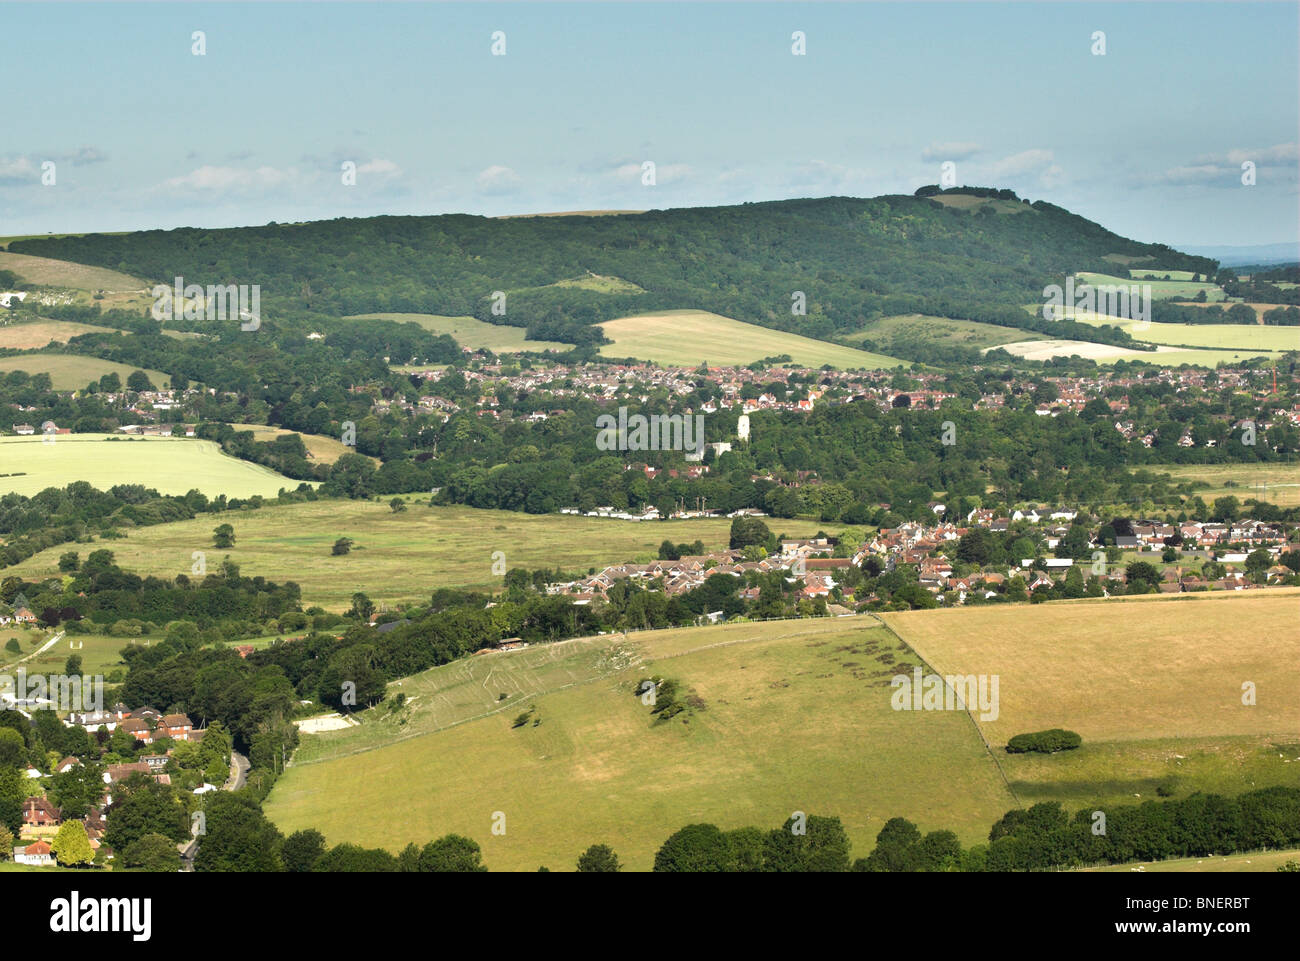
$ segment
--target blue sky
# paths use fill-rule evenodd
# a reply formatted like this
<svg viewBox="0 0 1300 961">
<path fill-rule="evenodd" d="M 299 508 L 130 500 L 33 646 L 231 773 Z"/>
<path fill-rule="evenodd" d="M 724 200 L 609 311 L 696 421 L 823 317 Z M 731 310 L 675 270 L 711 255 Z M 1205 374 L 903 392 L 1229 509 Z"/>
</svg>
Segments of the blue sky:
<svg viewBox="0 0 1300 961">
<path fill-rule="evenodd" d="M 1298 33 L 1296 3 L 1043 3 L 670 4 L 202 3 L 0 4 L 6 84 L 0 151 L 0 234 L 254 224 L 388 213 L 514 213 L 580 209 L 642 209 L 814 196 L 896 193 L 939 181 L 940 163 L 952 160 L 960 183 L 1002 186 L 1070 208 L 1127 236 L 1179 246 L 1297 241 Z M 341 184 L 342 162 L 358 164 L 356 186 Z M 807 55 L 791 55 L 791 34 L 805 32 Z M 506 56 L 491 55 L 491 34 L 506 33 Z M 1256 163 L 1256 185 L 1240 184 L 1244 160 Z M 656 163 L 657 184 L 642 185 L 641 164 Z M 41 185 L 42 163 L 53 160 L 57 183 Z M 206 55 L 190 52 L 196 29 L 206 35 Z M 1098 29 L 1106 34 L 1106 56 L 1090 52 Z"/>
</svg>

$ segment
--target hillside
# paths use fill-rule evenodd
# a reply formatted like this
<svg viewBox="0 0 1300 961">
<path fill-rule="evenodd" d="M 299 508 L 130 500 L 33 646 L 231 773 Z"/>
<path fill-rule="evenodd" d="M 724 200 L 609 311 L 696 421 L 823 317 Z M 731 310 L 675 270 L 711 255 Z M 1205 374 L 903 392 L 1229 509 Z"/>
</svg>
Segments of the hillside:
<svg viewBox="0 0 1300 961">
<path fill-rule="evenodd" d="M 282 324 L 369 313 L 419 313 L 467 317 L 526 328 L 532 338 L 589 345 L 602 342 L 596 323 L 656 311 L 693 308 L 822 340 L 858 330 L 875 317 L 912 313 L 955 317 L 1034 329 L 1043 323 L 1019 308 L 1041 300 L 1042 287 L 1079 270 L 1106 271 L 1116 259 L 1158 262 L 1165 269 L 1210 271 L 1214 263 L 1122 237 L 1043 200 L 1029 205 L 1006 190 L 977 205 L 955 200 L 979 190 L 964 188 L 933 197 L 891 195 L 868 199 L 842 197 L 651 211 L 627 215 L 490 218 L 465 215 L 365 218 L 229 229 L 194 229 L 14 240 L 10 250 L 115 270 L 161 283 L 179 275 L 196 284 L 260 284 L 265 312 Z M 1096 341 L 1106 336 L 1095 328 L 1057 321 L 1057 335 Z M 575 276 L 617 279 L 603 284 L 573 284 Z M 492 313 L 494 291 L 504 294 L 504 315 Z M 806 300 L 806 314 L 792 309 L 801 292 Z M 1020 214 L 998 214 L 1011 204 Z"/>
</svg>

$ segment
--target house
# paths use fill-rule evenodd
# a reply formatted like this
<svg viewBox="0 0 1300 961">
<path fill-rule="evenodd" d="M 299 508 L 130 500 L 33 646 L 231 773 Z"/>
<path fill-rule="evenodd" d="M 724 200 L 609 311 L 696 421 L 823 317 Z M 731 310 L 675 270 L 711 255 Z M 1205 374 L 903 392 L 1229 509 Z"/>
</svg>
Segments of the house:
<svg viewBox="0 0 1300 961">
<path fill-rule="evenodd" d="M 23 824 L 33 828 L 50 828 L 57 827 L 62 821 L 60 811 L 46 797 L 33 797 L 26 798 L 23 804 Z"/>
<path fill-rule="evenodd" d="M 25 607 L 21 607 L 16 610 L 14 614 L 14 620 L 20 624 L 35 624 L 37 619 L 33 613 Z"/>
<path fill-rule="evenodd" d="M 154 739 L 154 730 L 148 721 L 134 717 L 121 721 L 120 728 L 130 734 L 137 740 L 150 745 Z"/>
<path fill-rule="evenodd" d="M 167 754 L 160 754 L 142 755 L 140 759 L 148 768 L 149 773 L 161 773 L 165 768 L 170 758 L 170 752 Z"/>
<path fill-rule="evenodd" d="M 156 731 L 156 738 L 167 737 L 176 740 L 188 740 L 190 733 L 193 729 L 193 722 L 184 714 L 169 714 L 162 718 L 158 723 Z"/>
<path fill-rule="evenodd" d="M 78 758 L 69 756 L 64 758 L 55 768 L 55 773 L 65 773 L 76 766 L 81 766 L 82 762 Z"/>
<path fill-rule="evenodd" d="M 13 852 L 13 858 L 16 863 L 37 866 L 52 866 L 54 862 L 50 845 L 44 841 L 37 841 L 24 847 L 14 847 Z"/>
</svg>

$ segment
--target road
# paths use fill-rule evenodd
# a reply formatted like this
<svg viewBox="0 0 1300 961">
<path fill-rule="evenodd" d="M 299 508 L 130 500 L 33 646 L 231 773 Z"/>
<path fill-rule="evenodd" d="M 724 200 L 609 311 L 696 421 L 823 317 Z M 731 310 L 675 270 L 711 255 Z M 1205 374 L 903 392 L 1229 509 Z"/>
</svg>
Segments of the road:
<svg viewBox="0 0 1300 961">
<path fill-rule="evenodd" d="M 246 780 L 246 775 L 250 765 L 249 759 L 238 752 L 232 750 L 229 776 L 221 789 L 228 791 L 237 791 L 244 787 Z M 181 871 L 186 872 L 193 872 L 193 862 L 199 848 L 199 837 L 195 836 L 187 843 L 177 844 L 182 860 Z"/>
</svg>

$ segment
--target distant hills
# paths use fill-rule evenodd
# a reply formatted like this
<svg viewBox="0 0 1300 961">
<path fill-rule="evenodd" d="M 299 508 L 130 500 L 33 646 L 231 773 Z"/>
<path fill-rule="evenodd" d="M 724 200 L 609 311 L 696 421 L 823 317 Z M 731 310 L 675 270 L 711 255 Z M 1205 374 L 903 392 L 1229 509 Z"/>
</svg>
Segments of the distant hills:
<svg viewBox="0 0 1300 961">
<path fill-rule="evenodd" d="M 1081 269 L 1105 273 L 1122 264 L 1213 273 L 1213 260 L 1121 237 L 1100 225 L 1042 200 L 1029 204 L 1007 189 L 931 187 L 922 196 L 836 197 L 622 214 L 500 218 L 471 216 L 379 217 L 227 229 L 194 229 L 15 240 L 9 250 L 116 270 L 154 283 L 259 284 L 267 322 L 305 326 L 326 318 L 378 312 L 468 316 L 527 329 L 527 337 L 594 347 L 605 340 L 596 324 L 626 316 L 692 308 L 819 339 L 837 339 L 880 317 L 912 313 L 976 320 L 1037 331 L 1045 322 L 1023 308 L 1041 301 L 1043 287 Z M 1129 344 L 1127 334 L 1057 320 L 1052 335 Z"/>
<path fill-rule="evenodd" d="M 1223 267 L 1235 267 L 1247 265 L 1288 264 L 1300 263 L 1300 243 L 1276 243 L 1268 244 L 1241 246 L 1199 246 L 1186 248 L 1188 253 L 1218 260 Z"/>
</svg>

